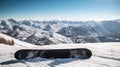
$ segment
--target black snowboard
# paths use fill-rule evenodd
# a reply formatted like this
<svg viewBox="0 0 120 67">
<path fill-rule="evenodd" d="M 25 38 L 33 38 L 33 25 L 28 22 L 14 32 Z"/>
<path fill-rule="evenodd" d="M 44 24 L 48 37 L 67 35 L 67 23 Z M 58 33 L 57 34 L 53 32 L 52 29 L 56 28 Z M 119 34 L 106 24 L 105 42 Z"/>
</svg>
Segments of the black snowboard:
<svg viewBox="0 0 120 67">
<path fill-rule="evenodd" d="M 88 49 L 84 48 L 75 48 L 77 49 L 73 48 L 75 49 L 46 49 L 42 50 L 34 49 L 23 49 L 16 51 L 15 55 L 14 55 L 16 59 L 30 59 L 38 57 L 45 58 L 49 58 L 47 59 L 54 58 L 74 58 L 87 59 L 91 57 L 92 56 L 92 52 Z"/>
</svg>

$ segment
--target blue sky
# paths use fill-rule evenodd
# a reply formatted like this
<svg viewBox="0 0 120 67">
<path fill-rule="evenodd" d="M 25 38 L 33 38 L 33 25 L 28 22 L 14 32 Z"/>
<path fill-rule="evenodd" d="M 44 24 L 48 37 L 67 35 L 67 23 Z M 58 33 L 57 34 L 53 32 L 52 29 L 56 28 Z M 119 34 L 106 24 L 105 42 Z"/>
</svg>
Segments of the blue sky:
<svg viewBox="0 0 120 67">
<path fill-rule="evenodd" d="M 36 20 L 72 20 L 76 21 L 85 20 L 97 20 L 95 21 L 103 20 L 120 19 L 120 0 L 0 0 L 0 19 L 4 19 L 13 18 L 17 20 L 31 19 Z"/>
</svg>

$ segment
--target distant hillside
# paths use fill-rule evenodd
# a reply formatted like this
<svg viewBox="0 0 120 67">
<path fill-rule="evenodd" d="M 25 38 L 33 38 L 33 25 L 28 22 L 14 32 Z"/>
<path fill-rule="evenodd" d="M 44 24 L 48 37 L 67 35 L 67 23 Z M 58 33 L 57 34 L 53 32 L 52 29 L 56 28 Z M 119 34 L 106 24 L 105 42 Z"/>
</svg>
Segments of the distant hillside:
<svg viewBox="0 0 120 67">
<path fill-rule="evenodd" d="M 120 28 L 119 30 L 120 24 L 120 20 L 118 19 L 119 20 L 102 21 L 101 22 L 89 21 L 84 22 L 80 21 L 76 22 L 78 21 L 39 21 L 29 20 L 17 21 L 13 19 L 9 19 L 7 20 L 0 20 L 0 32 L 2 32 L 8 35 L 18 39 L 24 41 L 38 45 L 47 45 L 51 44 L 68 43 L 83 43 L 92 42 L 90 43 L 99 42 L 120 42 Z"/>
</svg>

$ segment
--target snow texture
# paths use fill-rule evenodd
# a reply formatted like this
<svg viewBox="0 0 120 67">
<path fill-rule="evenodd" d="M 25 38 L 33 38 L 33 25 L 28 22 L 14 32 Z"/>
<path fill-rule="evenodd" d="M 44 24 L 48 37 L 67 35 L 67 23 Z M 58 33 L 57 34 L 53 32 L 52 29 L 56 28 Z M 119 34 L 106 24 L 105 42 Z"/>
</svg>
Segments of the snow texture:
<svg viewBox="0 0 120 67">
<path fill-rule="evenodd" d="M 78 44 L 63 44 L 53 45 L 49 45 L 39 46 L 35 45 L 20 41 L 16 39 L 12 38 L 15 42 L 15 45 L 13 46 L 11 46 L 0 43 L 0 67 L 120 67 L 120 44 L 119 42 L 115 42 L 99 43 L 94 43 Z M 57 59 L 45 59 L 38 57 L 33 59 L 23 60 L 16 60 L 14 57 L 15 50 L 16 51 L 20 49 L 65 49 L 67 48 L 87 48 L 91 50 L 93 55 L 90 59 L 82 60 L 84 59 L 71 58 L 59 59 L 61 58 Z M 10 37 L 6 36 L 7 39 Z"/>
</svg>

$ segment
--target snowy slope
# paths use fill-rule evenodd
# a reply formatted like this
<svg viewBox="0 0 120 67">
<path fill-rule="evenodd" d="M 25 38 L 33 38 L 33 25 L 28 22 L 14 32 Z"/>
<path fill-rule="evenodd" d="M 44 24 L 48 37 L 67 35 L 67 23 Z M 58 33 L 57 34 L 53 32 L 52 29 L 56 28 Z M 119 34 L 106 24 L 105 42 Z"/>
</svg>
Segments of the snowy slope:
<svg viewBox="0 0 120 67">
<path fill-rule="evenodd" d="M 20 41 L 13 38 L 15 42 L 15 45 L 14 46 L 10 46 L 3 44 L 0 43 L 0 67 L 120 67 L 120 43 L 118 42 L 114 43 L 116 42 L 106 43 L 95 43 L 79 44 L 66 44 L 52 45 L 38 46 L 23 42 Z M 75 58 L 73 59 L 74 58 L 59 59 L 61 58 L 57 59 L 44 59 L 39 57 L 37 58 L 26 60 L 16 60 L 14 57 L 15 50 L 16 51 L 20 49 L 24 49 L 22 48 L 31 49 L 29 48 L 38 49 L 56 49 L 73 48 L 86 48 L 90 49 L 93 53 L 93 56 L 89 59 L 83 60 Z M 7 35 L 6 37 L 8 37 Z"/>
</svg>

